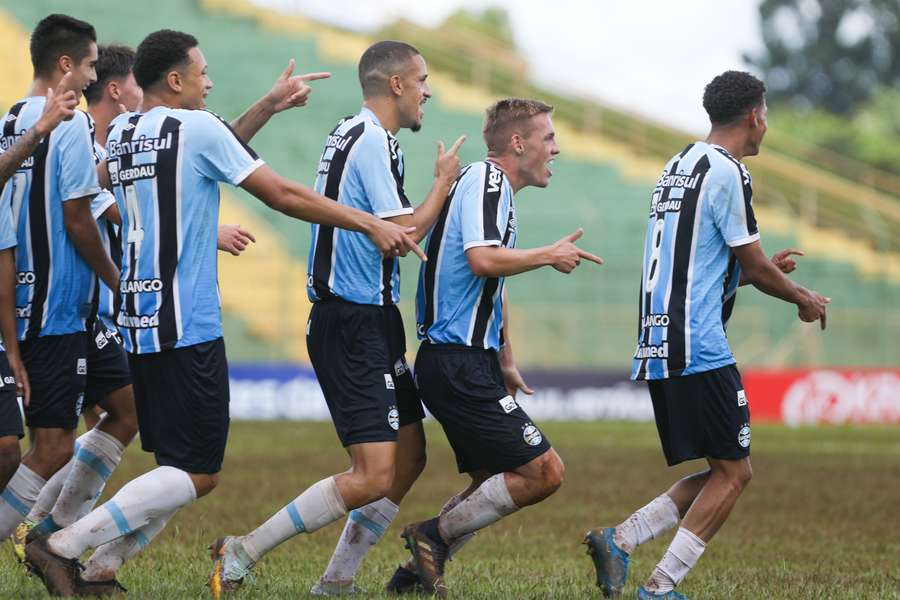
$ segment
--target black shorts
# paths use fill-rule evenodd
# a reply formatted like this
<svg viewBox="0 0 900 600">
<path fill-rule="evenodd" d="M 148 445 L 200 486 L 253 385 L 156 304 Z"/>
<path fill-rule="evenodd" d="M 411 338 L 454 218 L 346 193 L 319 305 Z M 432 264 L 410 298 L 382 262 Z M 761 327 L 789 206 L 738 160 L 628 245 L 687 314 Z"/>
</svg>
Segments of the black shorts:
<svg viewBox="0 0 900 600">
<path fill-rule="evenodd" d="M 0 352 L 0 437 L 15 436 L 19 439 L 24 438 L 24 431 L 19 404 L 17 397 L 15 380 L 11 372 L 5 352 Z"/>
<path fill-rule="evenodd" d="M 97 320 L 93 326 L 91 338 L 88 344 L 87 362 L 88 368 L 84 402 L 85 407 L 92 406 L 103 400 L 109 393 L 131 384 L 131 377 L 127 354 L 118 333 Z"/>
<path fill-rule="evenodd" d="M 664 454 L 670 466 L 692 459 L 705 458 L 736 460 L 749 456 L 751 435 L 749 407 L 738 370 L 732 365 L 692 375 L 648 381 L 657 426 Z"/>
<path fill-rule="evenodd" d="M 398 427 L 425 417 L 404 355 L 405 340 L 399 311 L 393 306 L 360 305 L 337 299 L 314 302 L 307 330 L 307 345 L 312 364 L 321 387 L 339 438 L 343 446 L 373 442 L 396 441 Z"/>
<path fill-rule="evenodd" d="M 158 465 L 175 467 L 189 473 L 212 474 L 219 472 L 223 461 L 229 426 L 229 379 L 224 339 L 218 339 L 186 347 L 145 354 L 129 354 L 142 448 L 154 454 Z"/>
<path fill-rule="evenodd" d="M 550 442 L 506 390 L 496 352 L 484 349 L 423 342 L 419 350 L 416 361 L 416 381 L 424 404 L 441 424 L 455 453 L 459 470 L 466 473 L 485 470 L 493 474 L 514 470 L 543 454 L 551 448 Z"/>
<path fill-rule="evenodd" d="M 30 404 L 24 408 L 27 427 L 76 429 L 82 409 L 87 375 L 87 332 L 78 332 L 69 334 L 37 337 L 20 342 L 20 350 L 29 378 L 31 390 Z"/>
</svg>

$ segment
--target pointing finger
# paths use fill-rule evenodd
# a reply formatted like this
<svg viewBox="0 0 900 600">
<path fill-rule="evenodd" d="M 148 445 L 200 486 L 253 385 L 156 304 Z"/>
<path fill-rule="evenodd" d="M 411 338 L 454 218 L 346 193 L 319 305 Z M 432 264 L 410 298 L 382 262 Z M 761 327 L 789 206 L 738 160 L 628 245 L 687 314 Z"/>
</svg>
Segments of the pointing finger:
<svg viewBox="0 0 900 600">
<path fill-rule="evenodd" d="M 825 312 L 823 311 L 822 315 L 820 317 L 820 324 L 821 330 L 825 330 L 826 329 L 826 325 L 827 317 Z"/>
<path fill-rule="evenodd" d="M 456 141 L 451 147 L 448 154 L 456 155 L 459 149 L 464 143 L 466 140 L 466 136 L 464 135 L 459 137 Z"/>
<path fill-rule="evenodd" d="M 68 71 L 62 78 L 57 86 L 56 91 L 57 94 L 62 94 L 69 90 L 68 86 L 72 76 L 72 71 Z"/>
<path fill-rule="evenodd" d="M 326 79 L 331 77 L 331 72 L 315 72 L 301 75 L 299 77 L 302 81 L 307 82 L 317 80 Z"/>
<path fill-rule="evenodd" d="M 421 247 L 411 239 L 407 238 L 410 244 L 410 249 L 419 257 L 422 262 L 427 262 L 427 257 Z"/>
<path fill-rule="evenodd" d="M 289 79 L 295 68 L 295 59 L 291 58 L 286 68 L 279 78 L 284 80 Z"/>
<path fill-rule="evenodd" d="M 578 256 L 585 259 L 600 265 L 604 264 L 603 259 L 593 254 L 583 250 L 578 249 Z"/>
<path fill-rule="evenodd" d="M 440 158 L 445 152 L 445 147 L 443 141 L 438 140 L 437 144 L 438 152 L 438 158 Z"/>
</svg>

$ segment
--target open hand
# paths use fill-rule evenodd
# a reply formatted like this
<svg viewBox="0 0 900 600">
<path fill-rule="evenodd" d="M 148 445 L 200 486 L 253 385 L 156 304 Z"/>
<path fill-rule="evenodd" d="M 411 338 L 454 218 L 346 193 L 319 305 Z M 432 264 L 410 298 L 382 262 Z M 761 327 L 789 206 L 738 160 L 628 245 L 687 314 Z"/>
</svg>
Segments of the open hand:
<svg viewBox="0 0 900 600">
<path fill-rule="evenodd" d="M 225 224 L 220 226 L 218 230 L 217 245 L 218 250 L 229 252 L 234 256 L 238 256 L 246 249 L 250 242 L 256 243 L 255 237 L 249 231 L 242 229 L 240 225 Z"/>
</svg>

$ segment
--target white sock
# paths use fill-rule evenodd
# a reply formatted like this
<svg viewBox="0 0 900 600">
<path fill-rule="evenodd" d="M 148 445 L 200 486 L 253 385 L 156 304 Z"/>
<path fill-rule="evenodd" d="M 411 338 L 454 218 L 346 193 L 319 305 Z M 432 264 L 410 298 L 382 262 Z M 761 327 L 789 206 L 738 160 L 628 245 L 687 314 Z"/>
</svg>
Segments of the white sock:
<svg viewBox="0 0 900 600">
<path fill-rule="evenodd" d="M 350 512 L 341 536 L 322 579 L 326 581 L 352 581 L 366 553 L 381 539 L 395 517 L 399 509 L 397 505 L 386 497 Z"/>
<path fill-rule="evenodd" d="M 471 532 L 453 540 L 448 551 L 448 558 L 452 559 L 462 548 L 467 543 L 474 537 L 475 532 Z M 449 499 L 444 505 L 439 513 L 440 516 L 448 512 L 457 506 L 463 500 L 462 491 Z"/>
<path fill-rule="evenodd" d="M 662 494 L 640 509 L 615 528 L 615 543 L 623 551 L 630 554 L 640 545 L 654 538 L 678 524 L 680 517 L 677 506 L 667 494 Z"/>
<path fill-rule="evenodd" d="M 111 435 L 95 427 L 79 438 L 80 444 L 74 455 L 70 472 L 66 479 L 58 499 L 51 512 L 47 533 L 66 527 L 91 510 L 112 472 L 119 463 L 125 448 L 121 442 Z"/>
<path fill-rule="evenodd" d="M 255 530 L 241 539 L 242 546 L 253 561 L 258 562 L 263 555 L 284 541 L 299 533 L 311 533 L 347 514 L 347 510 L 336 484 L 334 477 L 330 477 L 314 484 Z"/>
<path fill-rule="evenodd" d="M 164 528 L 168 521 L 177 511 L 174 511 L 151 519 L 147 525 L 127 535 L 99 547 L 85 564 L 85 570 L 81 573 L 84 579 L 90 581 L 105 581 L 115 578 L 117 570 L 127 561 L 148 545 Z"/>
<path fill-rule="evenodd" d="M 7 538 L 26 517 L 30 509 L 36 501 L 41 489 L 46 483 L 44 479 L 24 464 L 20 464 L 17 470 L 0 495 L 0 540 Z"/>
<path fill-rule="evenodd" d="M 90 548 L 96 548 L 140 529 L 160 515 L 172 513 L 196 499 L 196 491 L 188 473 L 173 467 L 163 466 L 155 469 L 129 482 L 110 500 L 70 526 L 49 536 L 48 545 L 52 551 L 67 558 L 77 558 Z"/>
<path fill-rule="evenodd" d="M 491 477 L 484 482 L 470 495 L 456 506 L 439 517 L 439 529 L 446 539 L 454 540 L 466 534 L 483 528 L 518 510 L 511 497 L 506 485 L 504 472 Z"/>
<path fill-rule="evenodd" d="M 651 575 L 645 587 L 648 591 L 656 593 L 665 593 L 670 591 L 682 581 L 689 571 L 697 562 L 704 551 L 706 546 L 705 542 L 688 530 L 682 527 L 677 532 L 671 544 Z"/>
<path fill-rule="evenodd" d="M 26 520 L 32 523 L 39 523 L 52 511 L 75 457 L 72 458 L 65 466 L 57 471 L 46 483 L 42 488 L 35 502 L 28 513 Z M 76 441 L 76 453 L 78 446 L 78 441 Z"/>
</svg>

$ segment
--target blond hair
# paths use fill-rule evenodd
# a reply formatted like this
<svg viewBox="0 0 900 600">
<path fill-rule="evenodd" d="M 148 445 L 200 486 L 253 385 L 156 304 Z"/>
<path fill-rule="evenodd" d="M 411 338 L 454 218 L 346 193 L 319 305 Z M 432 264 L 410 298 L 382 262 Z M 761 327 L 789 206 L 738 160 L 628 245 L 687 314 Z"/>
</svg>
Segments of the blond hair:
<svg viewBox="0 0 900 600">
<path fill-rule="evenodd" d="M 487 108 L 483 129 L 483 136 L 489 152 L 496 154 L 501 153 L 506 149 L 513 129 L 537 115 L 553 112 L 553 107 L 541 101 L 519 98 L 506 98 L 496 102 Z M 518 131 L 523 137 L 527 137 L 531 130 Z"/>
</svg>

